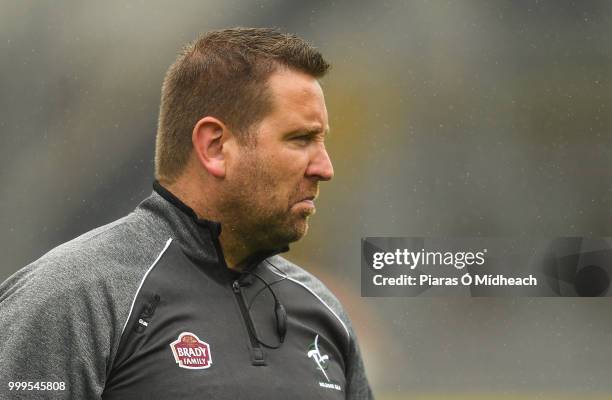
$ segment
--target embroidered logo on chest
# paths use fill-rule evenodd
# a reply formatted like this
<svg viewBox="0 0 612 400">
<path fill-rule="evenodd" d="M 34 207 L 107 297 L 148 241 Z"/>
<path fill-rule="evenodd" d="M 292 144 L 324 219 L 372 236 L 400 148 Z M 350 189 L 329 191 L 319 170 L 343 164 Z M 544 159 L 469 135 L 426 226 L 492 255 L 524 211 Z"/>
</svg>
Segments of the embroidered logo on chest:
<svg viewBox="0 0 612 400">
<path fill-rule="evenodd" d="M 330 358 L 328 354 L 323 354 L 320 348 L 319 343 L 319 335 L 317 334 L 314 339 L 314 341 L 308 348 L 307 354 L 308 358 L 312 359 L 315 365 L 317 370 L 326 378 L 326 382 L 318 382 L 319 386 L 323 388 L 336 390 L 341 391 L 341 386 L 336 383 L 331 381 L 327 371 L 328 371 L 329 364 Z"/>
<path fill-rule="evenodd" d="M 212 363 L 211 353 L 209 344 L 201 340 L 194 334 L 190 332 L 183 332 L 178 337 L 178 339 L 171 343 L 170 346 L 176 362 L 181 368 L 192 369 L 205 369 L 210 367 Z"/>
<path fill-rule="evenodd" d="M 309 346 L 307 354 L 309 358 L 313 359 L 314 363 L 316 364 L 317 368 L 323 375 L 329 383 L 329 378 L 326 372 L 328 365 L 329 355 L 323 355 L 320 350 L 318 344 L 319 335 L 316 335 L 313 343 Z"/>
</svg>

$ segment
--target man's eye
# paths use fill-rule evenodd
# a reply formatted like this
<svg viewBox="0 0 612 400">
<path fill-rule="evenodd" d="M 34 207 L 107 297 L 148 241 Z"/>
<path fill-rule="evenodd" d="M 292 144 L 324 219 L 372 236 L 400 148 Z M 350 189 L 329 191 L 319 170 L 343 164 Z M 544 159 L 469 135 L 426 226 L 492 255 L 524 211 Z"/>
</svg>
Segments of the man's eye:
<svg viewBox="0 0 612 400">
<path fill-rule="evenodd" d="M 310 140 L 310 135 L 300 135 L 302 136 L 297 136 L 292 139 L 294 140 L 304 142 L 306 142 Z"/>
</svg>

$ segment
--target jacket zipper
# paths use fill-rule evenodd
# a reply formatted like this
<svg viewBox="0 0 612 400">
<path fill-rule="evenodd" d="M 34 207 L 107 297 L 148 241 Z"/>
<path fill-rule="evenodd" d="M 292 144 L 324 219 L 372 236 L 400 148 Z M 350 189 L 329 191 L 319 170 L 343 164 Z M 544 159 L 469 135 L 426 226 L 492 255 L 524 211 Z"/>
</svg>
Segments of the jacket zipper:
<svg viewBox="0 0 612 400">
<path fill-rule="evenodd" d="M 245 303 L 240 282 L 236 279 L 232 284 L 232 288 L 240 309 L 241 314 L 247 328 L 250 341 L 250 349 L 252 365 L 257 366 L 261 366 L 266 365 L 264 357 L 263 349 L 256 336 L 254 325 L 251 317 Z"/>
<path fill-rule="evenodd" d="M 241 315 L 247 328 L 249 339 L 252 365 L 257 366 L 261 366 L 266 365 L 263 350 L 255 335 L 254 325 L 250 316 L 250 314 L 245 304 L 240 282 L 238 280 L 234 280 L 231 286 L 239 306 Z M 220 262 L 224 269 L 228 269 L 218 236 L 212 235 L 213 242 Z"/>
<path fill-rule="evenodd" d="M 249 311 L 246 306 L 241 286 L 239 280 L 234 280 L 231 285 L 233 291 L 240 309 L 240 313 L 247 328 L 250 345 L 250 350 L 252 365 L 257 366 L 266 366 L 263 349 L 257 338 L 253 322 Z M 213 233 L 212 236 L 213 243 L 220 262 L 225 270 L 228 268 L 219 239 L 219 236 Z M 250 268 L 254 267 L 267 258 L 278 253 L 288 251 L 288 247 L 286 246 L 283 248 L 277 249 L 273 251 L 257 255 L 259 256 L 250 262 Z"/>
</svg>

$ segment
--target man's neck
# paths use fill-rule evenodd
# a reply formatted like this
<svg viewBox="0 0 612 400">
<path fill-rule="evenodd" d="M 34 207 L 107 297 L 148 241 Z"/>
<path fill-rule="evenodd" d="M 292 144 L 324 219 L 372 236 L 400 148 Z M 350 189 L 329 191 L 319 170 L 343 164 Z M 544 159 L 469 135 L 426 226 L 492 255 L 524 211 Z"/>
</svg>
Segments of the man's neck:
<svg viewBox="0 0 612 400">
<path fill-rule="evenodd" d="M 222 225 L 222 230 L 219 239 L 228 268 L 239 271 L 247 267 L 246 263 L 250 256 L 251 256 L 257 252 L 251 249 L 231 231 L 231 228 Z"/>
<path fill-rule="evenodd" d="M 197 191 L 178 180 L 174 183 L 160 182 L 162 185 L 182 202 L 192 209 L 200 219 L 204 219 L 221 223 L 222 227 L 219 240 L 228 268 L 235 270 L 240 270 L 244 268 L 248 258 L 258 251 L 244 241 L 245 235 L 238 232 L 214 207 L 214 202 L 210 199 L 205 199 L 206 191 Z"/>
</svg>

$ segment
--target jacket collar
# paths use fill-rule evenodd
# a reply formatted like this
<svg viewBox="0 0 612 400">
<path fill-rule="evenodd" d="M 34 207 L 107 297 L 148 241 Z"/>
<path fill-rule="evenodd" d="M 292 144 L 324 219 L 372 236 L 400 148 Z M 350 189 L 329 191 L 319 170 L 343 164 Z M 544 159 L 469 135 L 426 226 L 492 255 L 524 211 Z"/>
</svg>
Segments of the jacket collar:
<svg viewBox="0 0 612 400">
<path fill-rule="evenodd" d="M 154 192 L 137 207 L 140 209 L 152 213 L 157 221 L 162 224 L 167 234 L 179 243 L 186 255 L 197 263 L 212 263 L 227 267 L 219 241 L 219 237 L 222 228 L 219 222 L 198 218 L 195 211 L 155 180 L 153 184 Z M 250 271 L 267 258 L 289 250 L 288 245 L 274 250 L 255 253 L 248 258 L 244 272 Z"/>
<path fill-rule="evenodd" d="M 171 204 L 187 215 L 196 225 L 208 228 L 211 233 L 214 237 L 218 237 L 221 232 L 221 224 L 217 222 L 199 218 L 193 209 L 191 208 L 182 201 L 167 189 L 160 184 L 156 179 L 153 183 L 153 190 Z"/>
</svg>

